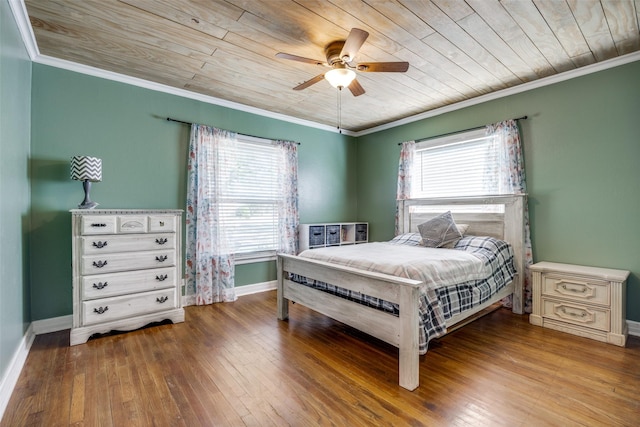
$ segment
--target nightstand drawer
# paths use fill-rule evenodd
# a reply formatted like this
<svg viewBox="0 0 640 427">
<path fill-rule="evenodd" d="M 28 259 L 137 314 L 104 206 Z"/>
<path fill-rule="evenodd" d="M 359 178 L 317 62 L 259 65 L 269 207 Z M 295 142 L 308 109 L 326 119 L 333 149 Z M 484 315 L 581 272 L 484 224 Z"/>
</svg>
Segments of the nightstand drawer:
<svg viewBox="0 0 640 427">
<path fill-rule="evenodd" d="M 118 252 L 144 251 L 173 249 L 175 246 L 175 234 L 142 234 L 140 235 L 116 235 L 102 236 L 82 237 L 82 254 L 87 255 L 102 254 Z"/>
<path fill-rule="evenodd" d="M 87 325 L 106 322 L 109 321 L 171 309 L 177 307 L 176 289 L 174 288 L 155 291 L 115 297 L 86 301 L 82 303 L 83 309 L 83 324 Z"/>
<path fill-rule="evenodd" d="M 579 302 L 609 306 L 610 304 L 610 287 L 608 282 L 604 281 L 550 273 L 544 275 L 542 286 L 542 295 L 560 299 L 564 299 Z"/>
<path fill-rule="evenodd" d="M 82 277 L 82 300 L 87 300 L 155 290 L 176 286 L 177 275 L 175 266 L 167 268 L 153 269 L 118 273 L 104 274 Z"/>
<path fill-rule="evenodd" d="M 553 319 L 572 324 L 599 330 L 606 331 L 610 331 L 610 311 L 606 309 L 567 302 L 546 299 L 542 299 L 542 317 Z"/>
<path fill-rule="evenodd" d="M 83 256 L 81 262 L 81 273 L 84 275 L 90 275 L 107 273 L 121 271 L 167 267 L 175 265 L 175 250 L 161 251 L 137 252 Z"/>
</svg>

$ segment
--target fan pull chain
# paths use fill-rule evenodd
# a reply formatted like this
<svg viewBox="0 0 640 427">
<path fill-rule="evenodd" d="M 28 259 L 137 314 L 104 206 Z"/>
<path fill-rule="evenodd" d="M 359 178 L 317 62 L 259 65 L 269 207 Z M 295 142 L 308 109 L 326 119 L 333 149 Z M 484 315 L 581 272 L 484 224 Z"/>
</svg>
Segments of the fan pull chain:
<svg viewBox="0 0 640 427">
<path fill-rule="evenodd" d="M 340 85 L 338 88 L 337 101 L 337 105 L 338 121 L 337 128 L 340 134 L 342 133 L 341 124 L 341 96 L 342 88 Z"/>
</svg>

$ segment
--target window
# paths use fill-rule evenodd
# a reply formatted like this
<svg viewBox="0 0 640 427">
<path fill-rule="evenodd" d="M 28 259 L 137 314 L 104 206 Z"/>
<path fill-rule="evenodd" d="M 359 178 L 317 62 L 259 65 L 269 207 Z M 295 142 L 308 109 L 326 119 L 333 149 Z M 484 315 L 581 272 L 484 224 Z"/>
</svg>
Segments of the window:
<svg viewBox="0 0 640 427">
<path fill-rule="evenodd" d="M 427 197 L 450 197 L 506 194 L 500 174 L 504 157 L 498 139 L 491 136 L 485 136 L 485 129 L 480 129 L 423 141 L 416 144 L 412 185 L 412 197 L 416 198 Z"/>
<path fill-rule="evenodd" d="M 276 146 L 269 140 L 238 135 L 237 143 L 227 145 L 221 149 L 217 162 L 219 169 L 221 187 L 219 191 L 220 198 L 218 204 L 222 226 L 225 232 L 230 249 L 235 255 L 237 260 L 274 256 L 278 243 L 278 207 L 280 200 L 278 165 L 279 152 Z"/>
</svg>

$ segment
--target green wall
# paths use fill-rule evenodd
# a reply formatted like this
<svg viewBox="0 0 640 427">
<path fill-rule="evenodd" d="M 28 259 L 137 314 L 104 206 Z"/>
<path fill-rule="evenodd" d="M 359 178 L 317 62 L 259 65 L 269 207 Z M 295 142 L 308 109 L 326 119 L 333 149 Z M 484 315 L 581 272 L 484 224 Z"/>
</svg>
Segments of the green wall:
<svg viewBox="0 0 640 427">
<path fill-rule="evenodd" d="M 0 5 L 0 384 L 2 384 L 13 357 L 30 323 L 29 284 L 28 269 L 29 191 L 28 166 L 30 131 L 31 81 L 31 64 L 9 7 L 6 0 L 1 0 Z"/>
<path fill-rule="evenodd" d="M 33 65 L 31 169 L 32 213 L 31 287 L 32 295 L 32 321 L 71 313 L 70 223 L 68 211 L 82 199 L 81 184 L 68 180 L 68 158 L 74 154 L 86 154 L 101 157 L 104 163 L 104 181 L 93 186 L 92 197 L 105 208 L 183 208 L 188 127 L 162 120 L 168 116 L 269 138 L 284 138 L 301 142 L 299 178 L 301 222 L 362 220 L 371 223 L 371 240 L 385 240 L 392 236 L 399 143 L 524 115 L 530 118 L 521 122 L 524 142 L 535 261 L 547 260 L 632 270 L 628 288 L 628 319 L 640 321 L 640 262 L 634 242 L 640 234 L 638 216 L 640 200 L 636 186 L 640 179 L 635 163 L 640 156 L 637 117 L 640 110 L 640 61 L 619 67 L 547 86 L 357 138 L 271 119 L 197 101 L 37 64 Z M 273 262 L 237 266 L 236 276 L 238 286 L 271 280 L 276 276 Z"/>
<path fill-rule="evenodd" d="M 101 208 L 184 208 L 186 188 L 186 156 L 190 126 L 165 121 L 166 117 L 201 123 L 256 136 L 300 141 L 299 161 L 300 218 L 302 222 L 352 220 L 356 217 L 356 185 L 355 162 L 356 144 L 354 139 L 348 136 L 242 112 L 190 99 L 34 63 L 32 85 L 32 133 L 31 156 L 32 214 L 31 288 L 32 292 L 32 321 L 72 314 L 71 283 L 71 229 L 69 209 L 75 208 L 83 197 L 81 183 L 69 180 L 69 158 L 74 155 L 89 155 L 101 158 L 103 162 L 103 181 L 93 185 L 91 195 Z M 237 286 L 275 280 L 275 262 L 237 265 Z"/>
<path fill-rule="evenodd" d="M 526 115 L 528 119 L 520 122 L 524 145 L 534 261 L 552 261 L 631 270 L 627 291 L 627 319 L 640 322 L 640 258 L 638 249 L 640 234 L 640 167 L 640 60 L 633 63 L 492 101 L 358 138 L 357 170 L 358 220 L 369 221 L 371 240 L 385 240 L 393 237 L 397 165 L 400 150 L 398 143 L 406 140 L 419 139 Z"/>
</svg>

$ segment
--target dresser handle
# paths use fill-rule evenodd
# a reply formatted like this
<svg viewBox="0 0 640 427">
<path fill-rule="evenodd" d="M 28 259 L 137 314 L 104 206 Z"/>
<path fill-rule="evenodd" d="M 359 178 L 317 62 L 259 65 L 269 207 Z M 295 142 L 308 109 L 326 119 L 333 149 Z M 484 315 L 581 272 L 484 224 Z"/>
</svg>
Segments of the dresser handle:
<svg viewBox="0 0 640 427">
<path fill-rule="evenodd" d="M 107 265 L 107 260 L 103 261 L 94 261 L 93 264 L 96 268 L 101 268 Z"/>
<path fill-rule="evenodd" d="M 168 256 L 164 255 L 162 256 L 156 256 L 155 259 L 160 262 L 165 262 L 163 261 L 167 260 Z"/>
<path fill-rule="evenodd" d="M 563 306 L 561 310 L 562 312 L 562 313 L 572 317 L 581 317 L 583 318 L 587 316 L 587 312 L 583 311 L 579 314 L 574 312 L 568 311 L 567 311 Z"/>
<path fill-rule="evenodd" d="M 91 227 L 106 227 L 106 223 L 93 223 L 92 222 Z"/>
<path fill-rule="evenodd" d="M 106 312 L 108 310 L 108 306 L 103 307 L 95 308 L 94 307 L 94 312 L 98 314 L 102 314 Z"/>
<path fill-rule="evenodd" d="M 166 274 L 164 275 L 159 275 L 161 276 L 156 275 L 156 280 L 161 282 L 167 279 L 168 277 L 168 275 Z"/>
<path fill-rule="evenodd" d="M 159 239 L 155 239 L 155 241 L 157 244 L 162 245 L 166 243 L 167 243 L 168 239 L 166 238 L 161 238 Z"/>
<path fill-rule="evenodd" d="M 100 282 L 96 284 L 96 283 L 93 284 L 93 288 L 100 290 L 101 290 L 108 286 L 108 282 L 105 281 L 104 283 Z"/>
<path fill-rule="evenodd" d="M 102 242 L 100 241 L 96 242 L 93 242 L 93 246 L 99 249 L 106 247 L 108 243 L 107 241 Z"/>
<path fill-rule="evenodd" d="M 565 290 L 575 293 L 585 293 L 587 290 L 586 286 L 580 289 L 566 287 L 568 286 L 565 284 L 563 284 L 562 287 Z"/>
<path fill-rule="evenodd" d="M 159 303 L 163 303 L 167 301 L 168 299 L 168 297 L 167 296 L 164 296 L 156 298 L 156 301 Z"/>
</svg>

